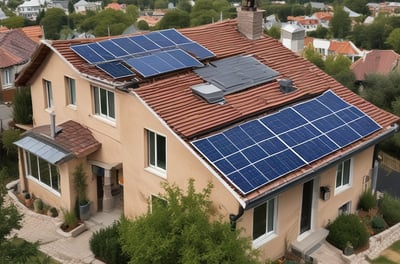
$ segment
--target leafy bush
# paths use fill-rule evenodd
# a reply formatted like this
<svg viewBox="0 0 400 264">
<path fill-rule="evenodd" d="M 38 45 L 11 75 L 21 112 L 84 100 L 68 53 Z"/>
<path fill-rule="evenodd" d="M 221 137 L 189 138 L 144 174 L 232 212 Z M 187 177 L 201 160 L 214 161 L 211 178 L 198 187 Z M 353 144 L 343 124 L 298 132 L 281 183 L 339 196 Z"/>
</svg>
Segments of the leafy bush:
<svg viewBox="0 0 400 264">
<path fill-rule="evenodd" d="M 32 116 L 33 116 L 31 96 L 30 89 L 29 87 L 20 87 L 16 89 L 13 99 L 13 118 L 16 123 L 27 124 L 32 124 Z"/>
<path fill-rule="evenodd" d="M 128 263 L 129 259 L 127 256 L 122 253 L 121 246 L 119 242 L 119 235 L 118 231 L 119 227 L 119 222 L 114 222 L 111 226 L 101 229 L 95 232 L 92 236 L 89 242 L 91 250 L 96 257 L 104 261 L 109 264 L 119 264 Z"/>
<path fill-rule="evenodd" d="M 328 226 L 329 234 L 327 238 L 328 242 L 329 242 L 338 248 L 344 250 L 349 243 L 353 246 L 354 250 L 358 249 L 365 245 L 368 241 L 369 237 L 369 233 L 365 227 L 356 215 L 352 214 L 347 215 L 343 214 L 338 217 Z"/>
<path fill-rule="evenodd" d="M 371 209 L 376 206 L 376 198 L 370 189 L 362 193 L 359 199 L 359 208 L 360 208 L 365 211 L 367 211 Z"/>
<path fill-rule="evenodd" d="M 379 203 L 379 208 L 381 215 L 382 213 L 383 218 L 389 226 L 392 226 L 399 222 L 400 222 L 400 200 L 397 199 L 393 197 L 389 194 L 385 193 L 383 197 L 381 199 Z"/>
<path fill-rule="evenodd" d="M 387 224 L 381 216 L 375 216 L 371 221 L 371 225 L 375 232 L 376 233 L 382 232 L 386 227 Z"/>
<path fill-rule="evenodd" d="M 21 138 L 20 137 L 21 131 L 18 129 L 7 129 L 9 130 L 4 130 L 1 135 L 1 140 L 3 145 L 3 149 L 6 151 L 7 155 L 16 155 L 17 153 L 17 146 L 13 144 L 16 141 Z"/>
<path fill-rule="evenodd" d="M 62 225 L 62 229 L 66 230 L 67 229 L 73 228 L 78 225 L 78 219 L 75 213 L 75 212 L 67 210 L 63 210 L 63 215 L 64 221 Z"/>
</svg>

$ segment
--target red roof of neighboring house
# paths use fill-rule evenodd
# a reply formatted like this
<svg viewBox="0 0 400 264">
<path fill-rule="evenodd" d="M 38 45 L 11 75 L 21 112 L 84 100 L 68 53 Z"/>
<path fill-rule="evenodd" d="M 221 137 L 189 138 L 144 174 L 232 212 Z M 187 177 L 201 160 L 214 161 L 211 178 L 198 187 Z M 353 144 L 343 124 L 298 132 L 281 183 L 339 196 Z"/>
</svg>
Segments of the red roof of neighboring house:
<svg viewBox="0 0 400 264">
<path fill-rule="evenodd" d="M 356 80 L 364 80 L 366 75 L 375 73 L 380 74 L 387 74 L 391 72 L 395 67 L 399 67 L 400 59 L 400 55 L 395 52 L 396 51 L 390 50 L 373 50 L 369 52 L 363 57 L 359 59 L 351 65 L 351 68 L 354 74 L 355 74 Z"/>
<path fill-rule="evenodd" d="M 354 49 L 349 41 L 336 41 L 332 40 L 328 49 L 328 50 L 337 54 L 342 54 L 347 55 L 358 54 L 358 52 Z"/>
<path fill-rule="evenodd" d="M 242 122 L 275 112 L 283 107 L 291 105 L 321 95 L 324 91 L 331 90 L 348 103 L 353 104 L 380 124 L 384 128 L 350 145 L 269 183 L 265 186 L 248 194 L 245 199 L 252 199 L 263 193 L 270 191 L 311 171 L 325 165 L 359 147 L 370 140 L 382 135 L 388 131 L 394 131 L 391 125 L 400 121 L 398 117 L 378 108 L 360 97 L 325 73 L 310 62 L 287 49 L 277 40 L 268 36 L 264 36 L 256 40 L 250 40 L 240 33 L 237 28 L 237 20 L 227 20 L 221 22 L 179 30 L 181 33 L 212 51 L 216 56 L 215 60 L 240 55 L 250 55 L 280 74 L 276 79 L 239 92 L 229 94 L 224 96 L 225 104 L 210 104 L 192 92 L 191 86 L 205 82 L 191 68 L 150 78 L 139 78 L 137 85 L 131 87 L 125 85 L 124 89 L 128 88 L 130 92 L 137 94 L 178 136 L 187 141 L 209 134 Z M 118 87 L 118 83 L 102 71 L 90 65 L 69 48 L 72 44 L 94 42 L 101 39 L 65 40 L 42 43 L 40 47 L 35 53 L 32 61 L 16 81 L 21 84 L 29 83 L 31 77 L 44 59 L 54 50 L 74 67 L 83 74 L 92 76 L 98 81 L 114 82 Z M 278 79 L 286 78 L 292 80 L 297 90 L 290 93 L 282 93 L 279 88 Z"/>
<path fill-rule="evenodd" d="M 313 16 L 321 20 L 330 21 L 332 19 L 333 15 L 333 13 L 331 12 L 317 12 L 313 14 Z"/>
<path fill-rule="evenodd" d="M 110 8 L 111 9 L 117 10 L 121 10 L 125 9 L 125 5 L 121 4 L 120 4 L 113 2 L 114 3 L 110 3 L 104 8 L 106 9 Z"/>
<path fill-rule="evenodd" d="M 41 26 L 39 25 L 35 26 L 30 26 L 21 28 L 21 29 L 28 37 L 34 41 L 34 42 L 39 43 L 40 41 L 43 37 L 43 31 Z"/>
<path fill-rule="evenodd" d="M 0 52 L 1 56 L 0 64 L 0 68 L 8 67 L 14 65 L 19 65 L 28 62 L 37 45 L 29 38 L 19 29 L 14 29 L 16 30 L 12 30 L 0 32 Z"/>
<path fill-rule="evenodd" d="M 149 26 L 155 26 L 161 19 L 161 17 L 153 16 L 140 16 L 137 20 L 137 21 L 141 21 L 142 20 L 146 22 Z"/>
</svg>

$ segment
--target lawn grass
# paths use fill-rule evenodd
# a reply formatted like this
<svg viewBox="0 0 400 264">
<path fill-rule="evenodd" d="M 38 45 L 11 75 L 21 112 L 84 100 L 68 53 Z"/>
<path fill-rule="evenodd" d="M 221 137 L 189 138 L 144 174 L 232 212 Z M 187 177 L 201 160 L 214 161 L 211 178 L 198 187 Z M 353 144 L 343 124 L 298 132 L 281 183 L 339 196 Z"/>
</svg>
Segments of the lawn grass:
<svg viewBox="0 0 400 264">
<path fill-rule="evenodd" d="M 381 256 L 373 260 L 372 261 L 371 263 L 374 264 L 397 264 L 397 263 L 390 260 L 384 256 Z"/>
<path fill-rule="evenodd" d="M 390 247 L 391 249 L 399 253 L 400 253 L 400 241 L 396 241 L 398 242 L 394 242 Z"/>
</svg>

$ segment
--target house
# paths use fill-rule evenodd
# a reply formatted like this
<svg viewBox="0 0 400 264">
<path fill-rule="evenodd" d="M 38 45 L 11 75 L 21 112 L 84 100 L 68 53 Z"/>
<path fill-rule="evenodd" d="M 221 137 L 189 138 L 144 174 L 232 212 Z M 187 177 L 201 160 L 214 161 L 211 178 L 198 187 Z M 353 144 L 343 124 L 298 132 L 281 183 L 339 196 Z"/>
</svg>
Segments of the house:
<svg viewBox="0 0 400 264">
<path fill-rule="evenodd" d="M 288 16 L 287 19 L 290 23 L 296 23 L 300 25 L 304 28 L 306 32 L 315 31 L 318 27 L 320 24 L 320 23 L 319 19 L 311 17 L 303 16 L 298 16 L 294 17 L 292 16 Z"/>
<path fill-rule="evenodd" d="M 76 13 L 79 13 L 84 14 L 88 11 L 97 11 L 101 10 L 101 1 L 92 2 L 88 2 L 84 0 L 80 0 L 74 4 L 74 9 Z"/>
<path fill-rule="evenodd" d="M 19 73 L 25 64 L 29 62 L 31 56 L 37 45 L 34 41 L 29 38 L 23 31 L 22 29 L 17 29 L 13 30 L 8 30 L 0 32 L 0 97 L 2 102 L 12 102 L 13 96 L 15 89 L 14 83 L 15 75 Z"/>
<path fill-rule="evenodd" d="M 263 10 L 250 7 L 238 10 L 238 18 L 196 27 L 177 30 L 173 29 L 129 35 L 90 39 L 43 41 L 36 50 L 32 60 L 17 79 L 18 85 L 31 86 L 34 128 L 17 141 L 21 189 L 29 191 L 46 203 L 60 208 L 73 209 L 76 193 L 72 188 L 71 175 L 76 165 L 82 163 L 88 175 L 88 193 L 92 212 L 112 210 L 119 199 L 123 199 L 123 210 L 126 217 L 134 218 L 148 211 L 150 202 L 163 192 L 162 183 L 173 183 L 185 189 L 189 178 L 194 178 L 196 190 L 204 189 L 210 181 L 213 185 L 211 197 L 217 213 L 234 227 L 243 229 L 242 235 L 251 238 L 253 247 L 260 250 L 262 259 L 276 259 L 290 249 L 307 256 L 326 235 L 326 226 L 340 214 L 355 212 L 360 194 L 374 183 L 375 145 L 398 131 L 399 118 L 371 104 L 355 94 L 312 64 L 283 46 L 279 41 L 263 34 L 262 25 Z M 81 132 L 87 140 L 78 139 Z"/>
<path fill-rule="evenodd" d="M 109 3 L 106 7 L 105 5 L 104 9 L 112 9 L 118 11 L 120 10 L 121 11 L 125 12 L 126 10 L 126 4 L 119 4 L 115 2 L 111 2 L 113 3 Z"/>
<path fill-rule="evenodd" d="M 306 37 L 304 40 L 304 46 L 312 45 L 318 53 L 325 57 L 329 55 L 343 55 L 348 57 L 353 62 L 364 55 L 364 52 L 357 48 L 353 42 L 349 41 L 333 40 L 321 39 L 310 37 Z"/>
<path fill-rule="evenodd" d="M 364 81 L 366 76 L 370 74 L 379 74 L 386 75 L 390 73 L 395 71 L 400 72 L 400 55 L 395 52 L 396 51 L 390 50 L 372 50 L 367 52 L 363 57 L 359 59 L 351 65 L 351 69 L 353 72 L 357 81 L 360 82 Z"/>
<path fill-rule="evenodd" d="M 17 15 L 33 21 L 36 20 L 36 19 L 42 9 L 43 10 L 45 7 L 46 1 L 44 0 L 28 0 L 30 1 L 25 1 L 17 7 Z"/>
</svg>

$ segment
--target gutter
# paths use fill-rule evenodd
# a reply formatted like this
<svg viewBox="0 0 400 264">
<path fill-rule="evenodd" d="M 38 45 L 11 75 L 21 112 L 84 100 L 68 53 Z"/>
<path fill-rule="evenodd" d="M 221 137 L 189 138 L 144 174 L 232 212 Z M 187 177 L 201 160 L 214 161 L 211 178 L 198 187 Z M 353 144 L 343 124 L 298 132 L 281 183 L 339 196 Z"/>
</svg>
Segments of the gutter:
<svg viewBox="0 0 400 264">
<path fill-rule="evenodd" d="M 391 128 L 386 131 L 377 137 L 376 137 L 365 142 L 358 147 L 351 150 L 343 155 L 337 157 L 324 164 L 309 171 L 302 176 L 287 182 L 283 184 L 271 191 L 266 192 L 255 198 L 247 200 L 244 208 L 247 210 L 258 206 L 275 196 L 291 188 L 295 185 L 306 182 L 314 177 L 315 175 L 339 162 L 347 159 L 355 154 L 360 152 L 373 145 L 375 145 L 379 142 L 392 136 L 399 131 L 399 124 L 394 124 Z"/>
</svg>

